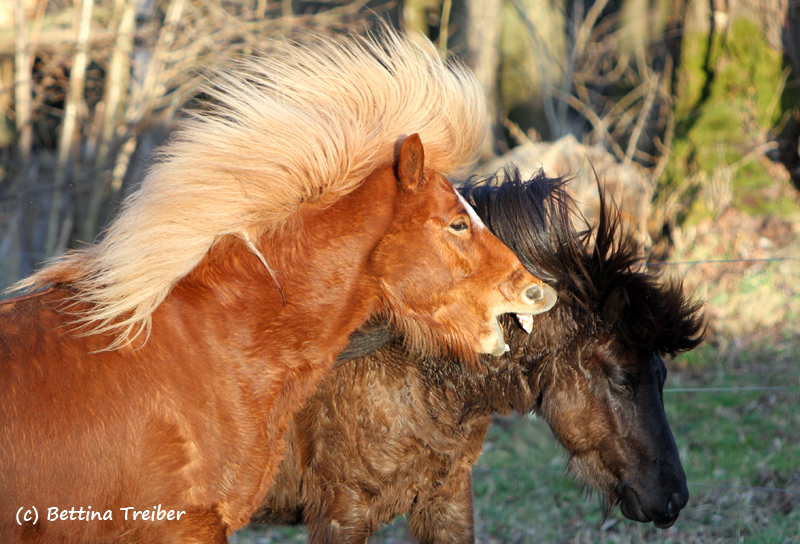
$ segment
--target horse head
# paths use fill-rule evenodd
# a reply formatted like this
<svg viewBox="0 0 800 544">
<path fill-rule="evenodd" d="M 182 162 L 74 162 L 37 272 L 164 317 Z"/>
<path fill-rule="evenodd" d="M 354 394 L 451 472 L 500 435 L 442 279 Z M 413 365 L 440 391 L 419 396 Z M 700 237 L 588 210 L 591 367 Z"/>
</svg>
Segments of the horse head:
<svg viewBox="0 0 800 544">
<path fill-rule="evenodd" d="M 550 280 L 562 301 L 553 311 L 535 318 L 530 335 L 519 321 L 506 320 L 506 338 L 514 358 L 528 377 L 529 390 L 521 410 L 532 410 L 545 419 L 570 456 L 569 469 L 584 483 L 602 492 L 609 506 L 619 503 L 625 517 L 662 528 L 672 526 L 688 499 L 686 479 L 664 409 L 662 394 L 667 370 L 661 355 L 691 350 L 703 340 L 703 323 L 699 304 L 687 300 L 679 283 L 665 283 L 637 265 L 636 246 L 619 228 L 618 209 L 605 203 L 602 187 L 599 223 L 579 233 L 574 228 L 570 197 L 566 193 L 563 180 L 546 178 L 541 173 L 528 182 L 520 181 L 518 171 L 507 171 L 505 183 L 494 187 L 485 183 L 468 185 L 465 192 L 491 230 L 513 249 L 534 276 Z"/>
<path fill-rule="evenodd" d="M 397 199 L 393 230 L 380 241 L 374 252 L 374 273 L 379 276 L 394 324 L 415 345 L 425 351 L 435 350 L 442 343 L 447 351 L 465 360 L 472 360 L 476 351 L 500 356 L 505 350 L 505 341 L 497 317 L 506 313 L 533 315 L 548 311 L 556 302 L 556 291 L 526 270 L 515 254 L 490 232 L 472 208 L 443 176 L 424 166 L 424 150 L 419 137 L 415 133 L 403 142 L 395 172 L 401 198 Z"/>
</svg>

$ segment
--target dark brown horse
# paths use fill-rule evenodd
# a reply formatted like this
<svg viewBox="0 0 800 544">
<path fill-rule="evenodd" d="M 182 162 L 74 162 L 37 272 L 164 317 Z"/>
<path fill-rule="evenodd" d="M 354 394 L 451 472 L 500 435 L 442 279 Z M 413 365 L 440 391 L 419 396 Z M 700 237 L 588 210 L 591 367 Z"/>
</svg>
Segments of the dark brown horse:
<svg viewBox="0 0 800 544">
<path fill-rule="evenodd" d="M 492 413 L 532 412 L 545 419 L 570 455 L 569 468 L 581 481 L 600 491 L 611 505 L 619 503 L 625 517 L 664 528 L 673 524 L 689 498 L 685 477 L 663 407 L 662 390 L 667 371 L 661 355 L 693 349 L 701 340 L 703 327 L 698 305 L 686 300 L 678 284 L 664 285 L 647 272 L 637 268 L 635 246 L 619 231 L 617 211 L 602 202 L 599 224 L 580 237 L 571 224 L 571 203 L 560 181 L 539 176 L 522 183 L 515 172 L 507 172 L 504 185 L 468 184 L 462 191 L 488 226 L 516 252 L 528 269 L 539 277 L 548 278 L 559 291 L 559 302 L 551 312 L 534 317 L 532 333 L 525 333 L 518 320 L 509 316 L 503 323 L 511 351 L 500 358 L 483 356 L 479 372 L 467 371 L 456 361 L 412 356 L 391 329 L 378 327 L 353 336 L 347 357 L 367 352 L 389 341 L 374 353 L 339 364 L 293 421 L 281 471 L 254 521 L 262 523 L 307 523 L 310 542 L 363 542 L 381 525 L 400 515 L 408 515 L 410 530 L 419 542 L 473 542 L 471 470 L 480 453 Z"/>
<path fill-rule="evenodd" d="M 220 543 L 248 521 L 272 483 L 284 451 L 283 435 L 293 415 L 329 369 L 351 333 L 372 317 L 388 320 L 412 340 L 413 349 L 475 360 L 475 352 L 503 353 L 504 340 L 496 317 L 507 311 L 535 314 L 553 306 L 556 293 L 525 270 L 511 250 L 499 243 L 441 174 L 468 167 L 474 159 L 484 116 L 479 86 L 470 75 L 392 33 L 382 41 L 308 42 L 251 63 L 210 91 L 220 101 L 211 111 L 196 115 L 166 148 L 165 155 L 98 244 L 68 254 L 21 284 L 45 291 L 0 303 L 0 543 Z"/>
</svg>

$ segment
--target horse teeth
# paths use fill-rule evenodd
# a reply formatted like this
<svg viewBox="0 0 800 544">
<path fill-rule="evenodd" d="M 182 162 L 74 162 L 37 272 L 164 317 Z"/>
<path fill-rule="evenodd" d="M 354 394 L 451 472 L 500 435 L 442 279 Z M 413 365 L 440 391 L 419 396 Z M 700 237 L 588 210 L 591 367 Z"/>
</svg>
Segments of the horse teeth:
<svg viewBox="0 0 800 544">
<path fill-rule="evenodd" d="M 533 329 L 533 315 L 523 315 L 517 314 L 517 318 L 520 325 L 529 335 Z"/>
<path fill-rule="evenodd" d="M 510 352 L 511 350 L 510 346 L 506 343 L 505 345 L 504 343 L 504 351 L 506 352 Z"/>
</svg>

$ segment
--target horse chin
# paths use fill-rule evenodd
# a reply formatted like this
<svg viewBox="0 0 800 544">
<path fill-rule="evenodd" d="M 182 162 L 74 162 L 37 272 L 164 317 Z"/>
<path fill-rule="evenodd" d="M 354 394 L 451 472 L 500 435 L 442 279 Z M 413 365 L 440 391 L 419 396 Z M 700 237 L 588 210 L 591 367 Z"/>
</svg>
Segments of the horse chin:
<svg viewBox="0 0 800 544">
<path fill-rule="evenodd" d="M 678 515 L 669 518 L 661 516 L 655 513 L 646 513 L 634 488 L 625 484 L 611 473 L 602 462 L 596 452 L 592 452 L 573 456 L 570 460 L 568 466 L 571 473 L 576 476 L 578 480 L 601 493 L 604 497 L 608 510 L 618 504 L 623 515 L 628 519 L 642 523 L 653 522 L 657 528 L 664 529 L 673 525 L 677 519 Z"/>
<path fill-rule="evenodd" d="M 480 348 L 482 353 L 484 353 L 499 357 L 503 355 L 507 350 L 503 330 L 496 316 L 493 316 L 489 324 L 489 333 L 481 336 L 480 341 Z"/>
<path fill-rule="evenodd" d="M 609 505 L 614 505 L 618 503 L 620 499 L 618 480 L 607 468 L 596 451 L 589 451 L 578 454 L 573 454 L 570 458 L 567 467 L 569 472 L 580 482 L 586 486 L 602 494 Z"/>
<path fill-rule="evenodd" d="M 620 510 L 625 517 L 634 521 L 645 523 L 652 520 L 644 514 L 641 504 L 634 490 L 630 486 L 625 486 L 620 492 L 619 496 L 620 502 Z"/>
<path fill-rule="evenodd" d="M 670 519 L 662 520 L 653 520 L 654 526 L 659 529 L 666 529 L 670 527 L 674 524 L 677 519 L 677 515 L 676 517 Z"/>
<path fill-rule="evenodd" d="M 640 501 L 634 489 L 629 486 L 624 486 L 620 492 L 620 510 L 625 517 L 634 521 L 645 523 L 652 521 L 655 527 L 662 529 L 670 528 L 678 518 L 678 512 L 673 516 L 651 516 L 644 512 Z"/>
</svg>

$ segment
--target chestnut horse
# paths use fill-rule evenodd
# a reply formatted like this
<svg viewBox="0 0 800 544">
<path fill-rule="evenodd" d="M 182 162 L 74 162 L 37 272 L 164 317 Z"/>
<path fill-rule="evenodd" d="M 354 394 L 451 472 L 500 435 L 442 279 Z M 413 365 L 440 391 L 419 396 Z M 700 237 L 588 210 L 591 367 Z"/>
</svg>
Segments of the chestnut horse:
<svg viewBox="0 0 800 544">
<path fill-rule="evenodd" d="M 585 483 L 601 491 L 610 506 L 620 502 L 624 516 L 661 527 L 672 526 L 688 499 L 685 476 L 663 408 L 662 393 L 666 370 L 661 354 L 690 350 L 702 340 L 702 321 L 698 305 L 687 301 L 677 284 L 665 285 L 636 267 L 636 246 L 619 232 L 617 211 L 605 205 L 602 194 L 599 224 L 582 238 L 574 231 L 570 201 L 560 181 L 539 175 L 523 183 L 516 172 L 507 172 L 504 185 L 468 184 L 462 191 L 492 231 L 511 247 L 534 275 L 550 279 L 558 290 L 560 303 L 551 311 L 535 318 L 529 335 L 516 318 L 505 318 L 504 325 L 511 351 L 500 358 L 482 357 L 480 372 L 466 371 L 458 361 L 413 356 L 391 330 L 381 326 L 354 336 L 345 356 L 354 356 L 389 342 L 372 354 L 343 363 L 331 373 L 295 418 L 286 439 L 289 445 L 276 482 L 253 521 L 272 524 L 307 523 L 310 543 L 363 542 L 382 524 L 407 514 L 412 535 L 423 543 L 473 543 L 471 470 L 481 451 L 492 413 L 532 412 L 545 419 L 570 455 L 569 469 Z"/>
<path fill-rule="evenodd" d="M 462 67 L 446 65 L 429 51 L 390 32 L 383 38 L 335 42 L 316 37 L 303 44 L 276 44 L 277 54 L 247 63 L 208 92 L 219 102 L 190 120 L 163 152 L 163 158 L 129 200 L 100 243 L 69 253 L 20 284 L 22 288 L 47 290 L 0 303 L 0 543 L 222 543 L 249 519 L 271 485 L 284 452 L 284 433 L 293 415 L 329 369 L 351 333 L 373 316 L 387 321 L 410 338 L 414 350 L 476 361 L 476 352 L 502 353 L 505 345 L 497 317 L 506 311 L 536 314 L 553 306 L 556 292 L 526 271 L 514 254 L 490 233 L 444 176 L 469 167 L 476 156 L 484 111 L 478 84 Z"/>
</svg>

